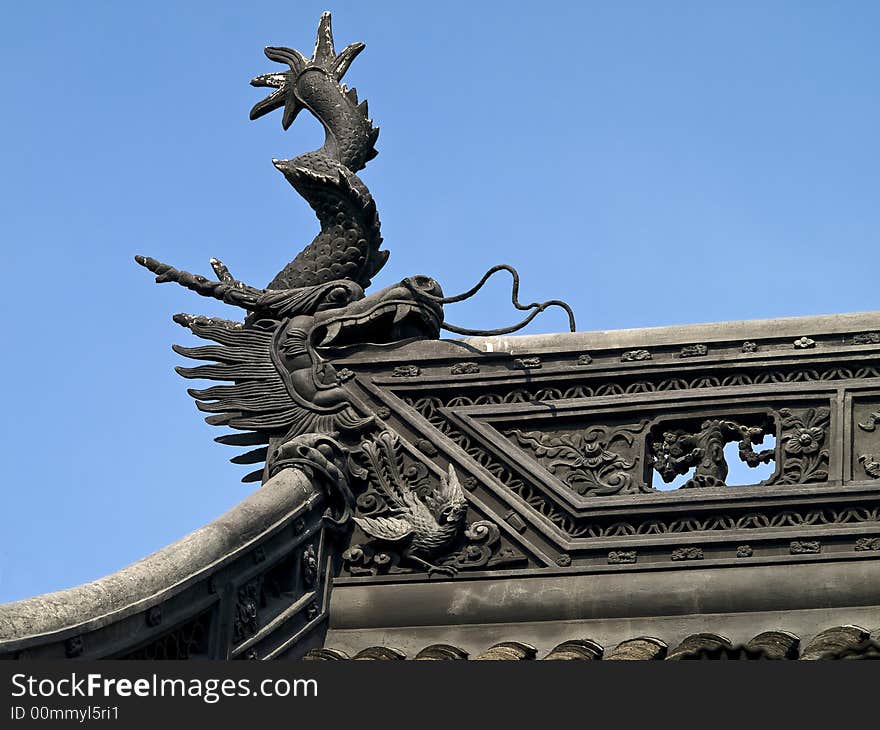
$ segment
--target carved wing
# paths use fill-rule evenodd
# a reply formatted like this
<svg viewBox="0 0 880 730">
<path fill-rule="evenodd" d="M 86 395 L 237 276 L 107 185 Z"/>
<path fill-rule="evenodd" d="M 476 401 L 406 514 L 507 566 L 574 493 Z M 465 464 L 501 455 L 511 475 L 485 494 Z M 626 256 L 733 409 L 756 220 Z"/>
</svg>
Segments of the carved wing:
<svg viewBox="0 0 880 730">
<path fill-rule="evenodd" d="M 366 534 L 373 538 L 390 542 L 394 542 L 399 541 L 413 534 L 414 530 L 413 525 L 404 519 L 393 517 L 378 517 L 374 518 L 366 517 L 353 517 L 354 520 Z"/>
</svg>

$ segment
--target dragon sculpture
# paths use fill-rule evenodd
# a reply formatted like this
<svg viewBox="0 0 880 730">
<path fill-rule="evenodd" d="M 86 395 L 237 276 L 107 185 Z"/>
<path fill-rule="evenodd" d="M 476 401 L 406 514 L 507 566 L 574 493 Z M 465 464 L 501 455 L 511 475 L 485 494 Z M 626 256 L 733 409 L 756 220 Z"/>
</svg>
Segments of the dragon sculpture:
<svg viewBox="0 0 880 730">
<path fill-rule="evenodd" d="M 174 282 L 200 294 L 243 309 L 247 314 L 241 322 L 178 313 L 173 320 L 214 345 L 173 348 L 181 355 L 210 363 L 176 370 L 185 378 L 221 381 L 222 385 L 188 390 L 209 424 L 227 426 L 239 431 L 216 438 L 221 443 L 254 448 L 232 459 L 234 463 L 260 465 L 242 481 L 265 481 L 273 472 L 272 462 L 284 459 L 284 446 L 307 434 L 343 435 L 352 444 L 374 423 L 373 415 L 357 412 L 343 386 L 350 373 L 336 370 L 329 359 L 338 348 L 364 344 L 387 345 L 413 339 L 437 339 L 442 328 L 467 334 L 474 333 L 443 322 L 443 304 L 471 297 L 496 270 L 507 270 L 514 276 L 513 305 L 531 313 L 522 323 L 495 333 L 514 331 L 549 306 L 564 306 L 574 327 L 570 309 L 559 301 L 522 305 L 517 301 L 518 275 L 508 266 L 493 267 L 472 290 L 456 297 L 444 297 L 440 285 L 430 277 L 416 275 L 368 296 L 364 291 L 386 262 L 375 201 L 357 174 L 377 154 L 375 146 L 379 131 L 368 115 L 367 103 L 340 81 L 365 44 L 354 43 L 335 53 L 329 12 L 320 18 L 314 51 L 310 58 L 291 48 L 269 47 L 264 50 L 269 59 L 287 66 L 286 70 L 256 76 L 250 84 L 273 90 L 250 110 L 251 120 L 282 108 L 282 127 L 286 130 L 302 110 L 310 111 L 323 125 L 326 140 L 321 148 L 288 160 L 273 160 L 274 165 L 313 209 L 320 223 L 320 233 L 262 289 L 238 281 L 221 261 L 210 259 L 216 279 L 188 273 L 148 257 L 135 256 L 137 262 L 155 274 L 157 282 Z"/>
</svg>

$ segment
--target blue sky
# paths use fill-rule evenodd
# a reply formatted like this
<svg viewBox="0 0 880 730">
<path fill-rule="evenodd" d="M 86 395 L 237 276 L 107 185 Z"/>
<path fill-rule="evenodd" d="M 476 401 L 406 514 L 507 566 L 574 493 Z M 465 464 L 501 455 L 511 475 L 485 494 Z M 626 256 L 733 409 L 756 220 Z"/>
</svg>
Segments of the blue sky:
<svg viewBox="0 0 880 730">
<path fill-rule="evenodd" d="M 378 156 L 362 174 L 378 203 L 390 259 L 376 287 L 418 272 L 433 275 L 450 293 L 466 289 L 492 264 L 508 261 L 523 272 L 523 300 L 563 297 L 575 308 L 580 329 L 601 329 L 877 309 L 878 185 L 880 181 L 879 4 L 868 2 L 443 2 L 214 2 L 45 2 L 8 5 L 0 33 L 0 86 L 3 90 L 0 240 L 2 244 L 5 411 L 2 439 L 7 473 L 0 501 L 0 602 L 73 585 L 113 571 L 209 521 L 249 493 L 227 447 L 218 446 L 185 392 L 170 345 L 187 339 L 170 315 L 179 311 L 219 315 L 225 309 L 172 286 L 158 287 L 131 259 L 138 252 L 205 274 L 210 256 L 220 257 L 243 280 L 262 286 L 317 232 L 315 217 L 270 164 L 321 145 L 320 127 L 304 113 L 285 134 L 278 113 L 252 123 L 246 114 L 263 93 L 247 85 L 251 77 L 274 69 L 261 47 L 286 44 L 310 52 L 320 11 L 332 10 L 337 47 L 360 39 L 368 44 L 347 75 L 382 129 Z M 477 298 L 448 312 L 462 326 L 495 328 L 514 320 L 501 279 Z M 551 310 L 528 331 L 562 331 L 565 318 Z"/>
</svg>

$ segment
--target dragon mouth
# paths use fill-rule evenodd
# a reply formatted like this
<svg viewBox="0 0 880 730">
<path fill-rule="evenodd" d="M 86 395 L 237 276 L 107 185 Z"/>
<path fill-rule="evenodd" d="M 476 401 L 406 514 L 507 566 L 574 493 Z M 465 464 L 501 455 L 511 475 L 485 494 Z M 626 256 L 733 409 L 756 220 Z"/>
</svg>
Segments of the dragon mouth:
<svg viewBox="0 0 880 730">
<path fill-rule="evenodd" d="M 320 349 L 349 347 L 357 345 L 387 345 L 413 339 L 435 339 L 439 336 L 442 308 L 432 303 L 416 301 L 410 293 L 405 297 L 386 298 L 385 294 L 401 295 L 401 287 L 392 287 L 392 292 L 385 290 L 342 309 L 329 311 L 326 321 L 317 322 L 313 340 Z"/>
</svg>

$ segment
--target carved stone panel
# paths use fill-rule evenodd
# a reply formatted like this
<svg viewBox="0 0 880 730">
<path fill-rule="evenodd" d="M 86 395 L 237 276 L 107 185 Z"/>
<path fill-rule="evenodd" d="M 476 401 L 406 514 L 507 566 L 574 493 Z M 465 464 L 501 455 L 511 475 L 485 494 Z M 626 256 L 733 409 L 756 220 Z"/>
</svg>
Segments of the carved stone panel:
<svg viewBox="0 0 880 730">
<path fill-rule="evenodd" d="M 545 431 L 521 429 L 510 429 L 504 433 L 514 444 L 527 452 L 545 468 L 578 494 L 588 496 L 597 496 L 615 494 L 629 494 L 651 491 L 651 487 L 642 480 L 640 473 L 644 457 L 646 421 L 632 424 L 608 425 L 591 424 L 559 431 Z"/>
</svg>

